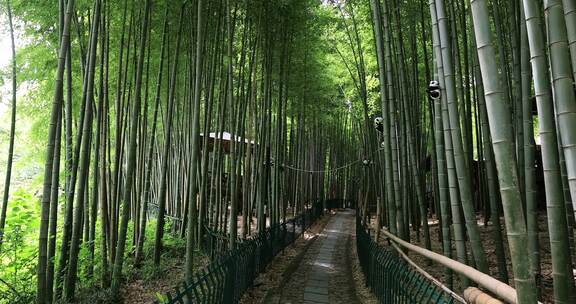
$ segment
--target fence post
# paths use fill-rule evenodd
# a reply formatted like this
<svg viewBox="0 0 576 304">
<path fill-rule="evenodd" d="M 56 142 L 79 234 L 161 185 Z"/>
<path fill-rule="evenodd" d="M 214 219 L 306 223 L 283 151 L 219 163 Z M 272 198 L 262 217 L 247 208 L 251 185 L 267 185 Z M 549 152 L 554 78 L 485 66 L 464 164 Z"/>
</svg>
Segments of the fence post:
<svg viewBox="0 0 576 304">
<path fill-rule="evenodd" d="M 307 210 L 306 206 L 304 206 L 304 210 L 302 214 L 302 224 L 301 235 L 304 235 L 304 232 L 306 228 L 306 210 Z"/>
<path fill-rule="evenodd" d="M 375 241 L 377 244 L 379 239 L 380 233 L 380 224 L 381 210 L 380 197 L 377 197 L 377 208 L 375 226 L 376 224 L 375 233 Z"/>
<path fill-rule="evenodd" d="M 229 249 L 225 252 L 219 251 L 222 245 L 228 242 L 221 242 L 222 236 L 212 231 L 205 225 L 204 244 L 204 249 L 207 255 L 211 257 L 212 261 L 205 270 L 196 273 L 196 277 L 193 283 L 182 285 L 182 292 L 180 287 L 176 287 L 176 298 L 167 292 L 167 304 L 184 303 L 184 301 L 198 303 L 236 303 L 245 291 L 252 286 L 257 275 L 262 272 L 275 255 L 297 239 L 296 226 L 301 226 L 299 234 L 303 235 L 306 229 L 318 218 L 321 211 L 319 201 L 312 204 L 309 208 L 305 208 L 301 214 L 285 222 L 277 224 L 261 232 L 256 236 L 242 242 L 234 249 Z M 292 223 L 292 238 L 288 237 L 289 229 L 286 223 Z M 308 225 L 306 220 L 308 216 Z"/>
<path fill-rule="evenodd" d="M 296 227 L 298 220 L 297 222 L 297 217 L 293 217 L 291 221 L 292 221 L 292 240 L 295 240 L 296 238 Z"/>
<path fill-rule="evenodd" d="M 232 303 L 235 297 L 235 288 L 234 284 L 235 272 L 235 260 L 234 256 L 237 254 L 233 253 L 228 258 L 226 264 L 226 268 L 227 270 L 225 275 L 224 294 L 224 303 Z"/>
</svg>

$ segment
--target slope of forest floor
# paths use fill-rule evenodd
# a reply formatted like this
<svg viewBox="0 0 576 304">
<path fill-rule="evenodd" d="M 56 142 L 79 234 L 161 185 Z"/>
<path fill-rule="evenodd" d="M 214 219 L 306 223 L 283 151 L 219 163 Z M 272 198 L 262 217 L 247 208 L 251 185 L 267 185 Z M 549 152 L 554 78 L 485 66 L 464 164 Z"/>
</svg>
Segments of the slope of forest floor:
<svg viewBox="0 0 576 304">
<path fill-rule="evenodd" d="M 169 291 L 172 292 L 177 285 L 182 283 L 185 279 L 185 247 L 166 253 L 164 260 L 166 261 L 162 266 L 160 271 L 152 272 L 150 277 L 146 277 L 151 273 L 146 270 L 140 270 L 134 271 L 132 276 L 124 286 L 122 294 L 122 299 L 124 303 L 136 304 L 143 303 L 150 303 L 157 299 L 157 294 L 164 295 Z M 194 269 L 199 270 L 205 267 L 209 262 L 208 257 L 197 250 L 194 254 Z"/>
<path fill-rule="evenodd" d="M 541 267 L 541 274 L 539 291 L 540 295 L 539 299 L 544 303 L 553 303 L 553 288 L 550 246 L 547 219 L 546 215 L 538 215 L 538 221 Z M 489 265 L 490 273 L 493 277 L 498 278 L 497 258 L 495 252 L 495 241 L 492 235 L 494 227 L 490 221 L 485 226 L 485 219 L 481 216 L 477 216 L 478 227 L 481 234 L 481 238 L 488 261 Z M 446 276 L 445 269 L 442 265 L 435 263 L 428 263 L 424 257 L 408 250 L 408 256 L 422 268 L 443 283 L 446 283 Z M 442 244 L 440 239 L 441 229 L 437 221 L 429 221 L 432 251 L 442 254 Z M 504 248 L 507 264 L 509 280 L 508 284 L 514 288 L 513 275 L 505 229 L 504 225 L 502 228 L 503 232 Z M 410 229 L 410 242 L 424 248 L 424 241 L 422 233 L 420 233 L 420 240 L 417 240 L 416 231 Z M 462 295 L 463 289 L 460 281 L 458 275 L 453 275 L 453 290 Z M 455 246 L 452 241 L 452 259 L 456 256 Z M 384 245 L 388 244 L 386 239 L 382 237 L 378 242 Z M 467 246 L 468 260 L 470 261 L 472 257 L 469 246 Z M 501 223 L 504 223 L 504 219 L 500 218 Z M 374 219 L 370 223 L 375 224 Z"/>
<path fill-rule="evenodd" d="M 126 272 L 126 280 L 121 288 L 120 300 L 111 300 L 108 289 L 95 289 L 94 286 L 87 286 L 81 289 L 78 296 L 78 303 L 94 304 L 117 303 L 136 304 L 145 303 L 149 304 L 158 299 L 158 295 L 164 295 L 169 291 L 173 291 L 176 286 L 184 281 L 185 271 L 185 242 L 177 243 L 165 244 L 162 258 L 160 268 L 156 269 L 152 263 L 152 252 L 150 249 L 149 256 L 145 260 L 146 262 L 139 268 L 130 267 Z M 199 270 L 208 264 L 208 258 L 197 250 L 194 254 L 194 268 Z"/>
</svg>

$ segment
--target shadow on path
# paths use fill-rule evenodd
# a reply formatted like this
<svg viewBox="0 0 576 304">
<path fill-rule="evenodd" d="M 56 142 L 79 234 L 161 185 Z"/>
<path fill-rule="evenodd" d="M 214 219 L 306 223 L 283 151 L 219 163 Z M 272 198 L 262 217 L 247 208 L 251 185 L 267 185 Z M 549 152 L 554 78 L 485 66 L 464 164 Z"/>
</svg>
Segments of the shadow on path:
<svg viewBox="0 0 576 304">
<path fill-rule="evenodd" d="M 351 251 L 348 247 L 353 245 L 350 240 L 354 230 L 354 211 L 344 210 L 337 213 L 330 221 L 306 253 L 300 264 L 282 291 L 280 303 L 359 303 L 354 290 L 354 284 L 349 263 L 349 255 Z"/>
</svg>

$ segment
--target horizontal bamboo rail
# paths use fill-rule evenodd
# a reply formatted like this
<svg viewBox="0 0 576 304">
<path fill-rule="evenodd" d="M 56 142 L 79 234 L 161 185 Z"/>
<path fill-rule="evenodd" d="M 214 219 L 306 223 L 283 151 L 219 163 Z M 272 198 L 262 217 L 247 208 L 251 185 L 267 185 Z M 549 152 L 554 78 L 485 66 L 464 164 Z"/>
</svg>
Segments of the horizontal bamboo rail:
<svg viewBox="0 0 576 304">
<path fill-rule="evenodd" d="M 489 275 L 479 271 L 474 268 L 439 254 L 404 241 L 401 239 L 395 236 L 385 229 L 381 229 L 384 236 L 401 246 L 409 250 L 419 254 L 452 270 L 467 277 L 499 298 L 511 304 L 517 304 L 517 297 L 516 290 L 512 287 L 494 278 Z"/>
<path fill-rule="evenodd" d="M 464 296 L 466 300 L 466 303 L 475 304 L 504 304 L 500 300 L 496 299 L 489 295 L 485 293 L 479 289 L 475 287 L 468 287 L 464 292 Z"/>
<path fill-rule="evenodd" d="M 467 303 L 467 301 L 459 295 L 450 289 L 419 266 L 406 255 L 396 243 L 392 242 L 392 246 L 395 248 L 399 255 L 417 271 L 436 285 L 454 298 L 462 303 Z"/>
</svg>

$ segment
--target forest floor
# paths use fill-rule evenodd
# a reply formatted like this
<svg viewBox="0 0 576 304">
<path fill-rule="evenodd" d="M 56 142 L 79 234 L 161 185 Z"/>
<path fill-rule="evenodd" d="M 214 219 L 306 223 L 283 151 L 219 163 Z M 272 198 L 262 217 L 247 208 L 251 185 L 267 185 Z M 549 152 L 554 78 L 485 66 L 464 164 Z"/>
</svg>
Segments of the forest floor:
<svg viewBox="0 0 576 304">
<path fill-rule="evenodd" d="M 163 258 L 166 262 L 162 266 L 160 271 L 150 273 L 145 269 L 134 271 L 132 276 L 123 287 L 122 296 L 123 303 L 137 304 L 141 303 L 145 303 L 149 304 L 158 299 L 157 294 L 165 295 L 168 291 L 173 292 L 175 287 L 185 281 L 185 248 L 181 248 L 177 251 L 166 254 Z M 199 270 L 204 268 L 209 262 L 208 257 L 198 251 L 194 252 L 194 269 Z"/>
<path fill-rule="evenodd" d="M 164 251 L 162 255 L 160 268 L 156 269 L 152 264 L 151 254 L 139 268 L 134 268 L 131 263 L 126 263 L 126 277 L 121 289 L 120 300 L 113 300 L 110 298 L 109 289 L 100 289 L 96 288 L 88 282 L 87 286 L 83 286 L 79 291 L 77 303 L 95 304 L 116 303 L 137 304 L 144 303 L 148 304 L 158 299 L 157 294 L 164 295 L 169 291 L 173 291 L 176 286 L 184 281 L 185 271 L 185 243 L 177 243 L 175 244 L 164 244 Z M 208 263 L 208 258 L 196 250 L 194 257 L 194 268 L 200 270 Z"/>
<path fill-rule="evenodd" d="M 126 263 L 126 280 L 121 289 L 121 299 L 115 301 L 111 300 L 108 289 L 94 289 L 94 282 L 87 282 L 80 288 L 77 298 L 77 303 L 96 304 L 115 303 L 136 304 L 145 303 L 149 304 L 158 299 L 158 295 L 165 295 L 168 291 L 172 292 L 176 286 L 185 280 L 185 241 L 164 242 L 164 251 L 162 255 L 160 268 L 156 269 L 151 262 L 152 247 L 140 268 L 134 268 L 131 263 Z M 276 267 L 282 267 L 283 261 L 289 261 L 299 254 L 322 229 L 332 215 L 328 215 L 321 218 L 300 238 L 293 244 L 285 249 L 274 261 L 266 273 L 260 276 L 255 284 L 261 288 L 254 288 L 250 291 L 257 296 L 261 296 L 263 291 L 265 292 L 265 287 L 276 281 L 273 279 Z M 204 269 L 209 262 L 209 258 L 197 250 L 194 255 L 194 269 L 199 270 Z M 251 231 L 256 231 L 257 217 L 252 217 L 250 223 Z M 242 234 L 242 216 L 238 216 L 239 234 Z M 292 210 L 287 209 L 286 220 L 293 218 Z M 251 300 L 245 303 L 253 303 Z"/>
<path fill-rule="evenodd" d="M 538 221 L 541 268 L 541 274 L 539 291 L 541 303 L 553 303 L 553 292 L 552 271 L 550 246 L 548 230 L 547 217 L 539 214 Z M 489 265 L 490 274 L 495 278 L 499 278 L 498 274 L 497 259 L 495 252 L 495 241 L 492 235 L 494 227 L 490 221 L 486 226 L 483 217 L 478 216 L 477 220 L 485 252 L 486 252 Z M 443 283 L 446 283 L 447 276 L 444 267 L 436 263 L 429 263 L 424 257 L 412 252 L 408 252 L 408 256 L 417 264 L 426 271 Z M 432 251 L 442 254 L 442 244 L 440 240 L 441 228 L 436 220 L 434 221 L 429 221 Z M 506 257 L 509 281 L 508 284 L 514 288 L 513 275 L 507 240 L 505 233 L 505 227 L 502 227 L 503 231 L 504 249 Z M 417 240 L 416 231 L 410 229 L 410 242 L 424 248 L 424 241 L 422 233 L 420 233 L 420 240 Z M 463 289 L 460 281 L 458 275 L 453 275 L 453 286 L 452 290 L 462 295 Z M 467 255 L 469 262 L 472 258 L 469 245 L 467 246 Z M 452 258 L 456 256 L 455 246 L 452 242 Z M 382 237 L 379 242 L 384 245 L 388 242 Z M 499 222 L 504 223 L 503 217 Z M 370 223 L 375 224 L 374 219 Z"/>
</svg>

